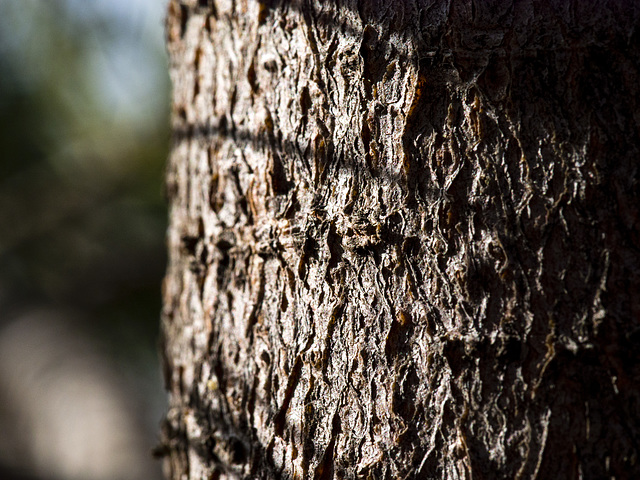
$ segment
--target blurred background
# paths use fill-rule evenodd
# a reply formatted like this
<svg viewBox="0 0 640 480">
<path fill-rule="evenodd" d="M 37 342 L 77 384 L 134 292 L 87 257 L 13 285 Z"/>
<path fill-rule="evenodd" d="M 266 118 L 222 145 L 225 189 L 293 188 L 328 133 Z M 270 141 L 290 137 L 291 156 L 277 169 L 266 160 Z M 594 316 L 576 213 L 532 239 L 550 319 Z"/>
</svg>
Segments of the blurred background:
<svg viewBox="0 0 640 480">
<path fill-rule="evenodd" d="M 151 458 L 165 404 L 157 357 L 157 328 L 159 323 L 161 278 L 164 272 L 166 211 L 162 192 L 164 164 L 168 148 L 169 83 L 163 31 L 165 0 L 0 0 L 0 479 L 161 479 L 159 463 Z"/>
</svg>

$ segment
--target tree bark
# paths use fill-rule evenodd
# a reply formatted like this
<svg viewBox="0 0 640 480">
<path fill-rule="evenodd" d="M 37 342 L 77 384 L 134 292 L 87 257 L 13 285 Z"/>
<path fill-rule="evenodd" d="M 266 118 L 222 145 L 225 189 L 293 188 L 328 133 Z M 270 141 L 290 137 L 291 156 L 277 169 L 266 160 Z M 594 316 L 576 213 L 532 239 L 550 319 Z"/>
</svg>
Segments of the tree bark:
<svg viewBox="0 0 640 480">
<path fill-rule="evenodd" d="M 640 143 L 639 10 L 634 2 L 421 0 L 369 1 L 170 1 L 167 28 L 173 84 L 173 147 L 166 176 L 170 202 L 169 265 L 164 287 L 163 350 L 170 407 L 164 424 L 162 449 L 168 478 L 324 479 L 633 478 L 640 477 L 640 254 L 638 165 Z"/>
</svg>

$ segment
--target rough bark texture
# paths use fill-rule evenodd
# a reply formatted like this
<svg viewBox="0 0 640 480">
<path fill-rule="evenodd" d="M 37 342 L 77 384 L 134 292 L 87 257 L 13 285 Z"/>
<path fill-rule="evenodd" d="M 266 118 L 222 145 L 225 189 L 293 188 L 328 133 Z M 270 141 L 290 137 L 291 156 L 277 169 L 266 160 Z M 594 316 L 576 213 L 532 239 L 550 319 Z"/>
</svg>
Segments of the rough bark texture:
<svg viewBox="0 0 640 480">
<path fill-rule="evenodd" d="M 639 478 L 640 408 L 640 237 L 639 226 L 640 66 L 637 3 L 613 1 L 317 1 L 171 1 L 167 29 L 174 91 L 173 110 L 174 145 L 168 169 L 171 220 L 163 321 L 165 370 L 171 405 L 164 427 L 165 466 L 170 479 L 240 478 L 369 479 L 424 478 Z"/>
</svg>

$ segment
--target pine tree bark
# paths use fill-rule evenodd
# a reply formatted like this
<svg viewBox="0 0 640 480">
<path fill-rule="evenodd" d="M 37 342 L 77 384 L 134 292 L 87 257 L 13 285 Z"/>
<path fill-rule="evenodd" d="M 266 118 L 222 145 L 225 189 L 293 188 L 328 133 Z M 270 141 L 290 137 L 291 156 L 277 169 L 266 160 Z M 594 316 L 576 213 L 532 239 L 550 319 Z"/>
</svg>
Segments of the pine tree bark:
<svg viewBox="0 0 640 480">
<path fill-rule="evenodd" d="M 163 351 L 170 406 L 163 428 L 166 472 L 171 479 L 609 478 L 640 477 L 640 234 L 639 230 L 640 66 L 637 4 L 631 2 L 422 0 L 386 1 L 171 0 L 166 28 L 174 87 L 173 116 L 174 141 L 166 179 L 170 202 L 169 265 L 164 287 Z"/>
</svg>

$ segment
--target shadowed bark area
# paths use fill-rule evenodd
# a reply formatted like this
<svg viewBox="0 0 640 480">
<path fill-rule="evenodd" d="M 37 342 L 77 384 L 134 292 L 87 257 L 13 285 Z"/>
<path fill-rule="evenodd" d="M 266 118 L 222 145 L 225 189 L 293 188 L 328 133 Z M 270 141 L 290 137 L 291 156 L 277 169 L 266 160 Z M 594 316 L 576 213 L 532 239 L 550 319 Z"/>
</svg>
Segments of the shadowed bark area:
<svg viewBox="0 0 640 480">
<path fill-rule="evenodd" d="M 639 475 L 640 409 L 640 257 L 638 165 L 640 138 L 638 7 L 633 2 L 452 1 L 174 1 L 170 2 L 167 32 L 174 86 L 173 115 L 174 143 L 166 177 L 172 215 L 168 238 L 170 260 L 164 287 L 163 350 L 170 409 L 163 427 L 165 468 L 170 479 L 289 479 L 630 478 Z"/>
</svg>

